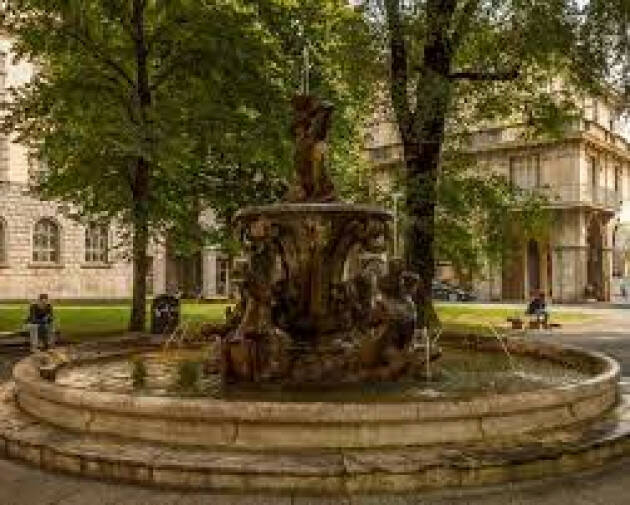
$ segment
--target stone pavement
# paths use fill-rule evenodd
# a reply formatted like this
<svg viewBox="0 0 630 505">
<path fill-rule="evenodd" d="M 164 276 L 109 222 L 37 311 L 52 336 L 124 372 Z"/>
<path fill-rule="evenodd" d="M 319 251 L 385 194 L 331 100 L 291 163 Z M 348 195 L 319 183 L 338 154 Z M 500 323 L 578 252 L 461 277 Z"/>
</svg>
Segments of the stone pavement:
<svg viewBox="0 0 630 505">
<path fill-rule="evenodd" d="M 81 480 L 66 476 L 46 473 L 13 462 L 0 460 L 0 504 L 5 505 L 628 505 L 630 501 L 630 458 L 605 468 L 565 478 L 494 488 L 487 488 L 461 492 L 443 492 L 420 495 L 356 497 L 350 498 L 322 498 L 255 496 L 242 497 L 227 495 L 214 495 L 202 493 L 186 493 L 164 490 L 154 490 L 96 481 Z"/>
</svg>

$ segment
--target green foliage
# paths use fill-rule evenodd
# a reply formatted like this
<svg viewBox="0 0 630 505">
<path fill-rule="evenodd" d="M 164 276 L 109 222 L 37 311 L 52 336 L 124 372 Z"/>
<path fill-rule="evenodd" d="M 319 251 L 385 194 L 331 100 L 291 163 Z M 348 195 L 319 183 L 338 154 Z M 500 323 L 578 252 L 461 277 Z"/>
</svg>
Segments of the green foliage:
<svg viewBox="0 0 630 505">
<path fill-rule="evenodd" d="M 179 362 L 177 368 L 177 387 L 184 391 L 195 392 L 199 390 L 202 373 L 202 363 L 196 361 L 184 360 Z"/>
<path fill-rule="evenodd" d="M 379 30 L 389 72 L 389 98 L 394 109 L 405 151 L 405 169 L 399 183 L 406 192 L 409 264 L 422 274 L 426 297 L 432 272 L 433 250 L 440 259 L 452 260 L 456 267 L 472 270 L 478 269 L 482 258 L 496 259 L 509 254 L 509 245 L 528 236 L 545 234 L 550 217 L 544 210 L 545 198 L 510 187 L 506 180 L 487 173 L 474 173 L 472 161 L 459 162 L 452 153 L 469 151 L 471 131 L 511 124 L 520 125 L 520 140 L 557 138 L 565 134 L 570 124 L 583 106 L 586 95 L 601 95 L 620 112 L 628 103 L 630 84 L 630 3 L 626 1 L 524 0 L 367 0 L 362 3 L 375 29 Z"/>
<path fill-rule="evenodd" d="M 131 373 L 132 383 L 134 388 L 137 389 L 141 388 L 145 386 L 148 373 L 147 367 L 144 359 L 140 356 L 134 356 L 131 361 L 132 372 Z"/>
<path fill-rule="evenodd" d="M 236 244 L 228 232 L 236 209 L 249 204 L 270 202 L 283 195 L 292 170 L 292 144 L 289 132 L 291 117 L 290 100 L 299 87 L 303 47 L 311 47 L 311 91 L 333 102 L 337 112 L 331 140 L 331 162 L 344 173 L 356 165 L 359 155 L 359 131 L 373 79 L 366 77 L 374 59 L 368 27 L 361 15 L 339 0 L 311 0 L 303 2 L 235 0 L 212 2 L 189 0 L 15 0 L 2 13 L 1 26 L 14 40 L 18 58 L 37 63 L 37 72 L 28 83 L 11 91 L 2 121 L 3 130 L 13 133 L 49 166 L 38 187 L 42 198 L 70 203 L 75 218 L 113 220 L 123 225 L 125 242 L 134 237 L 134 310 L 131 324 L 140 328 L 146 267 L 147 231 L 160 240 L 168 235 L 179 254 L 194 254 L 210 242 L 234 251 Z M 197 226 L 199 214 L 205 209 L 215 211 L 217 226 Z"/>
</svg>

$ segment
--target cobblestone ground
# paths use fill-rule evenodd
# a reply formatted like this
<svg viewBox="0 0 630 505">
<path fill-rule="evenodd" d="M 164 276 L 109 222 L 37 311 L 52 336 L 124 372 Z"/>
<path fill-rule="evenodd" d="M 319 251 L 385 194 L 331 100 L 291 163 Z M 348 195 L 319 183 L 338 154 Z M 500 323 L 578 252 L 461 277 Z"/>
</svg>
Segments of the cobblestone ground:
<svg viewBox="0 0 630 505">
<path fill-rule="evenodd" d="M 558 479 L 551 479 L 490 488 L 481 488 L 459 492 L 445 492 L 404 496 L 382 496 L 347 498 L 318 498 L 253 496 L 243 497 L 147 489 L 113 483 L 101 482 L 48 473 L 11 461 L 0 460 L 0 505 L 630 505 L 630 456 L 604 468 Z M 611 354 L 621 362 L 624 375 L 630 376 L 630 309 L 602 309 L 603 320 L 592 326 L 549 334 L 532 332 L 532 337 L 581 346 Z M 0 352 L 0 382 L 9 378 L 12 365 L 25 351 L 6 350 Z"/>
</svg>

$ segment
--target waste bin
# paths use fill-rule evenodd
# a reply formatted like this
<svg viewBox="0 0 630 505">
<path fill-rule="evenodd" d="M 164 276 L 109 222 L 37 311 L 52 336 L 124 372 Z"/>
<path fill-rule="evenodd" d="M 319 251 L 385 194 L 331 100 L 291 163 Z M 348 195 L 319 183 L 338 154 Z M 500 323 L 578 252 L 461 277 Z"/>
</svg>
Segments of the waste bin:
<svg viewBox="0 0 630 505">
<path fill-rule="evenodd" d="M 173 332 L 178 325 L 180 320 L 180 302 L 178 298 L 172 295 L 162 294 L 155 297 L 152 303 L 151 310 L 151 334 L 165 334 Z"/>
</svg>

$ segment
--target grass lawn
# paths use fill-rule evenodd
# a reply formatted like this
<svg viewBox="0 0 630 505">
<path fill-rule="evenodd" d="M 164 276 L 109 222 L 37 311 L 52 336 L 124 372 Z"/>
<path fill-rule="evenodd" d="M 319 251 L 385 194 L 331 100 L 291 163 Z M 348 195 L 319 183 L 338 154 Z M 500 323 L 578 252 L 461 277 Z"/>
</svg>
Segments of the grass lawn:
<svg viewBox="0 0 630 505">
<path fill-rule="evenodd" d="M 129 303 L 110 303 L 104 302 L 99 304 L 60 303 L 54 306 L 56 326 L 67 339 L 78 341 L 88 338 L 118 335 L 126 331 L 130 313 Z M 485 333 L 489 331 L 487 324 L 505 328 L 507 316 L 522 316 L 524 309 L 470 306 L 454 304 L 437 304 L 436 309 L 444 328 L 453 331 L 472 331 Z M 213 304 L 190 302 L 182 303 L 182 320 L 192 322 L 211 321 L 215 322 L 223 320 L 226 304 Z M 13 331 L 22 327 L 28 308 L 27 304 L 8 304 L 0 304 L 0 331 Z M 573 311 L 552 310 L 552 321 L 564 324 L 577 324 L 594 320 L 596 316 Z M 147 313 L 147 325 L 151 316 Z"/>
<path fill-rule="evenodd" d="M 65 338 L 72 340 L 80 340 L 92 337 L 102 337 L 120 334 L 126 331 L 130 313 L 129 304 L 102 304 L 98 305 L 86 304 L 60 304 L 54 306 L 55 324 Z M 226 304 L 211 304 L 191 302 L 182 302 L 182 320 L 194 322 L 199 321 L 223 321 Z M 28 311 L 28 304 L 0 304 L 0 331 L 13 331 L 22 327 Z M 151 315 L 147 314 L 147 325 Z"/>
<path fill-rule="evenodd" d="M 436 306 L 436 310 L 441 321 L 445 328 L 452 330 L 467 331 L 473 331 L 491 325 L 497 327 L 505 327 L 507 317 L 523 317 L 525 305 L 520 309 L 501 307 L 484 307 L 453 304 L 438 304 Z M 559 323 L 564 325 L 584 323 L 594 320 L 597 316 L 574 311 L 564 311 L 552 308 L 550 318 L 551 322 Z"/>
</svg>

